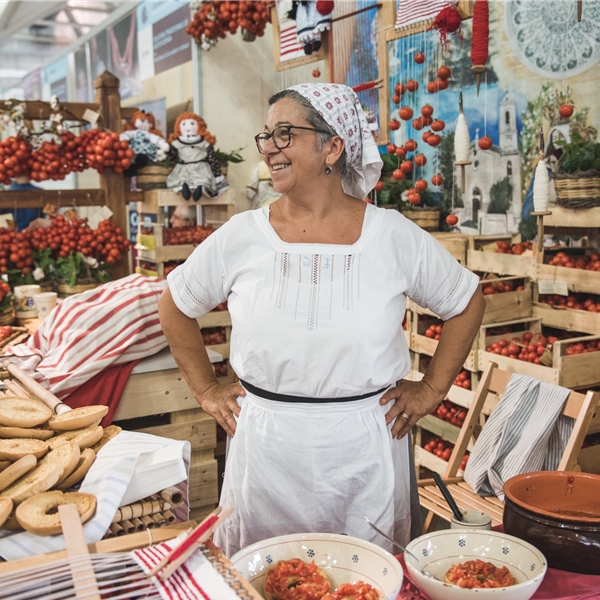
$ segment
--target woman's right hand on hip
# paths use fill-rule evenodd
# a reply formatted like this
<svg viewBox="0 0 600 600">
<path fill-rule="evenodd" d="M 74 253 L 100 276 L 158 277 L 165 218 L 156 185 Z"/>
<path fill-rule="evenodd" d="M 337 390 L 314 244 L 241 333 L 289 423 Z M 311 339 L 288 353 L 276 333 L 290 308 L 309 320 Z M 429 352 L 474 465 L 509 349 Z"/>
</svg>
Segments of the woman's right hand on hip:
<svg viewBox="0 0 600 600">
<path fill-rule="evenodd" d="M 246 390 L 238 383 L 225 385 L 216 384 L 208 388 L 197 400 L 204 411 L 212 416 L 221 425 L 228 435 L 234 436 L 236 428 L 236 419 L 239 415 L 241 410 L 237 402 L 237 397 L 246 395 Z"/>
</svg>

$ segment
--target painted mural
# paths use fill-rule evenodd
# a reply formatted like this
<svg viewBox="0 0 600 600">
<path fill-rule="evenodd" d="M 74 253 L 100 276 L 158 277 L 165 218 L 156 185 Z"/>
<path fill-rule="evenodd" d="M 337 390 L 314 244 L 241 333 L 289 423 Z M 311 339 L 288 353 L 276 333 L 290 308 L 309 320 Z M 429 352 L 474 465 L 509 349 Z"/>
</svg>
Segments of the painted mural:
<svg viewBox="0 0 600 600">
<path fill-rule="evenodd" d="M 401 120 L 401 127 L 392 133 L 392 142 L 400 146 L 410 139 L 417 141 L 419 153 L 425 154 L 426 165 L 413 167 L 412 180 L 422 178 L 430 182 L 433 175 L 439 172 L 444 178 L 444 185 L 426 196 L 430 204 L 441 205 L 443 213 L 455 212 L 459 218 L 459 229 L 464 233 L 510 233 L 518 231 L 524 212 L 526 218 L 531 209 L 526 199 L 532 173 L 539 152 L 540 126 L 545 131 L 547 155 L 551 155 L 559 138 L 569 141 L 573 130 L 583 131 L 588 138 L 595 139 L 600 121 L 600 0 L 584 2 L 582 22 L 576 22 L 576 3 L 568 0 L 514 0 L 505 2 L 490 2 L 490 35 L 488 72 L 482 76 L 481 87 L 478 97 L 470 57 L 472 19 L 463 21 L 460 33 L 449 35 L 447 50 L 442 50 L 437 31 L 424 31 L 389 43 L 390 88 L 413 79 L 419 83 L 418 91 L 405 93 L 399 105 L 390 100 L 390 117 Z M 420 116 L 420 108 L 428 103 L 433 109 L 433 117 L 445 122 L 441 143 L 433 148 L 422 140 L 423 130 L 414 129 L 412 120 L 399 119 L 399 109 L 404 106 L 412 107 L 415 117 Z M 470 165 L 465 168 L 465 194 L 461 192 L 461 171 L 454 167 L 454 130 L 459 111 L 459 94 L 462 90 L 465 116 L 471 140 Z M 427 92 L 427 83 L 437 79 L 437 70 L 443 64 L 453 69 L 447 89 L 433 93 Z M 574 103 L 574 115 L 569 119 L 560 118 L 558 108 L 565 102 Z M 491 147 L 485 151 L 480 148 L 477 142 L 485 136 L 491 137 Z M 420 65 L 413 59 L 417 53 L 425 53 L 425 61 Z"/>
</svg>

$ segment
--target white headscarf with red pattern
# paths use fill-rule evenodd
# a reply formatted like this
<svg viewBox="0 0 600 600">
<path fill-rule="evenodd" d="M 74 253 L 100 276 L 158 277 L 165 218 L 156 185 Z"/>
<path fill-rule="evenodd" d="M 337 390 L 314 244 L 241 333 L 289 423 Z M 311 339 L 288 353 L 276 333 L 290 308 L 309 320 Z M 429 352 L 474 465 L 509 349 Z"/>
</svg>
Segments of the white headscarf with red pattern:
<svg viewBox="0 0 600 600">
<path fill-rule="evenodd" d="M 311 84 L 296 85 L 289 88 L 299 93 L 308 100 L 324 119 L 343 140 L 345 144 L 347 164 L 349 168 L 355 172 L 354 184 L 342 181 L 343 188 L 346 193 L 362 200 L 373 188 L 379 179 L 383 163 L 360 102 L 356 94 L 350 87 L 340 84 Z"/>
</svg>

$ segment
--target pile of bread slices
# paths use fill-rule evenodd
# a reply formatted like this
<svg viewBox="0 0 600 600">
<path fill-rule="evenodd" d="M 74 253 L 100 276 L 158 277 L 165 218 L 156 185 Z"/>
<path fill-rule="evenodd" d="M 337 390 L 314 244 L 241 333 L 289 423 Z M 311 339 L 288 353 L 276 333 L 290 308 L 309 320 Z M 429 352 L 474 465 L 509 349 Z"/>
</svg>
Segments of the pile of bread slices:
<svg viewBox="0 0 600 600">
<path fill-rule="evenodd" d="M 76 503 L 83 524 L 90 519 L 96 510 L 96 499 L 94 495 L 75 492 L 65 492 L 81 481 L 93 463 L 100 448 L 122 430 L 118 426 L 101 427 L 100 422 L 109 410 L 107 406 L 91 406 L 73 409 L 56 415 L 43 403 L 35 399 L 7 397 L 0 399 L 0 528 L 12 530 L 22 529 L 40 535 L 56 534 L 61 532 L 60 518 L 57 509 L 60 504 Z"/>
</svg>

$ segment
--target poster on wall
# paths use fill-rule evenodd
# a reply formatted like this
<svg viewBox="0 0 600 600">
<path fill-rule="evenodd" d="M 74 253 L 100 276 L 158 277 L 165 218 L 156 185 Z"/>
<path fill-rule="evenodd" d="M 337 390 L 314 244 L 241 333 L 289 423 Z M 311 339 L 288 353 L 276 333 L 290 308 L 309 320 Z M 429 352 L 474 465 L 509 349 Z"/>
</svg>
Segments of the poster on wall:
<svg viewBox="0 0 600 600">
<path fill-rule="evenodd" d="M 39 100 L 42 96 L 42 88 L 41 69 L 37 68 L 26 75 L 20 83 L 20 87 L 23 91 L 23 100 Z"/>
<path fill-rule="evenodd" d="M 108 35 L 108 31 L 102 31 L 89 41 L 90 53 L 90 61 L 92 72 L 92 80 L 96 79 L 99 76 L 106 70 L 111 71 L 111 66 L 109 48 Z"/>
<path fill-rule="evenodd" d="M 139 74 L 139 69 L 137 45 L 136 12 L 134 11 L 113 26 L 108 29 L 108 34 L 111 62 L 111 71 L 120 81 L 119 90 L 122 100 L 142 93 L 142 86 Z"/>
<path fill-rule="evenodd" d="M 91 79 L 88 73 L 86 46 L 86 44 L 74 53 L 75 77 L 75 99 L 79 102 L 91 102 L 93 99 L 93 93 L 91 83 Z"/>
<path fill-rule="evenodd" d="M 42 98 L 49 101 L 52 96 L 57 96 L 59 100 L 65 102 L 69 100 L 68 95 L 68 84 L 69 70 L 67 57 L 63 57 L 42 70 Z"/>
<path fill-rule="evenodd" d="M 145 80 L 165 71 L 190 61 L 192 57 L 192 40 L 185 30 L 190 21 L 190 4 L 182 0 L 177 0 L 166 3 L 160 3 L 146 0 L 137 7 L 138 35 L 138 50 L 140 69 L 140 79 Z"/>
<path fill-rule="evenodd" d="M 462 233 L 473 234 L 515 233 L 525 226 L 531 209 L 530 180 L 539 154 L 539 133 L 542 126 L 546 134 L 546 150 L 557 139 L 569 140 L 574 129 L 587 138 L 595 138 L 600 124 L 599 72 L 600 48 L 600 3 L 585 3 L 582 23 L 576 21 L 576 3 L 533 0 L 529 2 L 490 3 L 490 33 L 488 69 L 482 80 L 478 97 L 471 62 L 472 18 L 462 22 L 461 37 L 451 34 L 447 50 L 441 51 L 439 33 L 425 30 L 389 43 L 390 91 L 400 84 L 419 88 L 404 93 L 397 104 L 390 98 L 390 115 L 402 124 L 392 134 L 392 142 L 399 147 L 411 139 L 418 144 L 407 180 L 425 179 L 429 188 L 420 195 L 426 203 L 441 206 L 443 215 L 453 212 L 459 217 L 458 227 Z M 454 142 L 461 90 L 470 140 L 470 164 L 465 167 L 465 194 L 461 192 L 461 169 L 454 166 Z M 558 108 L 567 100 L 575 105 L 575 113 L 570 120 L 559 117 Z M 452 71 L 446 85 L 439 86 L 438 68 L 447 66 Z M 422 126 L 422 108 L 434 121 L 428 126 Z M 441 188 L 431 184 L 433 175 L 441 175 L 444 182 Z M 432 145 L 423 139 L 423 134 L 439 136 Z M 425 54 L 423 62 L 414 61 L 417 53 Z M 423 155 L 419 166 L 414 158 L 419 154 Z"/>
</svg>

